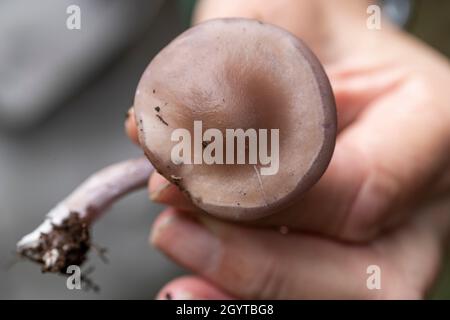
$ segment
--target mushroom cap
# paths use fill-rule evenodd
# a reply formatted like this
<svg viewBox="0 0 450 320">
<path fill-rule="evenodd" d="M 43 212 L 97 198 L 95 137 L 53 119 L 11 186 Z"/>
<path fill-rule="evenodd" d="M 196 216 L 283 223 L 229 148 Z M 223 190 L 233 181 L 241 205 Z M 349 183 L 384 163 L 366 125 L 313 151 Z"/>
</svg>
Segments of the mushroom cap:
<svg viewBox="0 0 450 320">
<path fill-rule="evenodd" d="M 158 171 L 185 192 L 195 205 L 213 215 L 236 220 L 251 220 L 277 212 L 297 199 L 319 179 L 327 167 L 334 149 L 336 133 L 336 114 L 334 98 L 328 79 L 319 61 L 301 40 L 283 29 L 254 20 L 237 18 L 211 20 L 194 26 L 177 37 L 154 58 L 144 72 L 137 88 L 134 105 L 140 142 L 147 156 Z M 219 129 L 225 139 L 227 129 L 267 129 L 270 137 L 271 129 L 279 129 L 279 168 L 275 175 L 261 175 L 261 168 L 268 166 L 261 163 L 251 164 L 246 156 L 246 164 L 205 164 L 173 163 L 171 156 L 172 148 L 180 142 L 171 140 L 172 131 L 179 128 L 186 128 L 194 139 L 194 121 L 202 121 L 203 132 L 210 128 Z"/>
</svg>

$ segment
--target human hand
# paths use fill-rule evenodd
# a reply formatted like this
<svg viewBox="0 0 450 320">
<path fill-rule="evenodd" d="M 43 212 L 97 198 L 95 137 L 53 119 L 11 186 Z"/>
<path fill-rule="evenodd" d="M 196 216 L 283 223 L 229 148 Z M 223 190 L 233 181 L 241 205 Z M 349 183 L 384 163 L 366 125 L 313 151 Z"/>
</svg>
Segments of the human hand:
<svg viewBox="0 0 450 320">
<path fill-rule="evenodd" d="M 239 2 L 202 1 L 195 17 L 199 21 L 218 16 L 244 16 L 283 26 L 306 41 L 321 59 L 330 78 L 337 103 L 339 130 L 335 153 L 328 169 L 319 182 L 301 199 L 285 211 L 246 226 L 232 224 L 199 214 L 176 188 L 156 174 L 150 181 L 151 199 L 174 206 L 166 211 L 155 221 L 152 243 L 198 276 L 176 280 L 161 290 L 161 296 L 170 291 L 173 297 L 213 298 L 422 298 L 437 275 L 441 254 L 450 226 L 449 207 L 436 202 L 450 187 L 450 95 L 445 86 L 450 80 L 450 69 L 447 61 L 433 51 L 384 22 L 381 31 L 366 30 L 365 7 L 350 1 L 350 7 L 332 10 L 318 1 L 287 1 L 275 9 L 262 5 L 257 1 Z M 369 265 L 379 265 L 382 271 L 382 289 L 371 291 L 366 288 L 366 270 Z M 129 119 L 127 126 L 131 134 L 135 135 L 134 123 Z M 418 209 L 431 200 L 435 202 L 431 208 Z M 289 231 L 286 236 L 279 232 L 280 227 Z"/>
</svg>

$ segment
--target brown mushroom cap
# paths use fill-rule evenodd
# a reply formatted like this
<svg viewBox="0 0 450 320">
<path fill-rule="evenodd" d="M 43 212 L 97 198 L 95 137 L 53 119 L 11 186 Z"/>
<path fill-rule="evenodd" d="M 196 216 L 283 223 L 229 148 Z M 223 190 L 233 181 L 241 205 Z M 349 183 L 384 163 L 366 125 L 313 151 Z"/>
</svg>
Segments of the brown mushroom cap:
<svg viewBox="0 0 450 320">
<path fill-rule="evenodd" d="M 244 220 L 254 219 L 276 212 L 290 203 L 310 188 L 323 174 L 332 156 L 336 133 L 336 115 L 334 99 L 327 77 L 320 63 L 311 51 L 297 38 L 283 29 L 254 20 L 234 18 L 211 20 L 193 27 L 176 38 L 156 56 L 144 72 L 137 89 L 134 104 L 140 142 L 146 154 L 158 171 L 182 189 L 198 207 L 214 215 L 226 218 Z M 244 164 L 174 164 L 171 159 L 171 150 L 178 142 L 171 141 L 172 130 L 179 128 L 188 128 L 193 138 L 193 120 L 202 120 L 203 132 L 209 128 L 218 128 L 225 135 L 225 129 L 279 129 L 279 171 L 273 175 L 258 175 L 260 165 Z"/>
</svg>

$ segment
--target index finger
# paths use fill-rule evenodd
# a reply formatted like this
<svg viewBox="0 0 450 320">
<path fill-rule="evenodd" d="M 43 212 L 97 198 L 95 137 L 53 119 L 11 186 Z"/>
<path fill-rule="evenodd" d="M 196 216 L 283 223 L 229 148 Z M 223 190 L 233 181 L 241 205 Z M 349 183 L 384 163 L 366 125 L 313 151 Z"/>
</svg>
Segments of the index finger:
<svg viewBox="0 0 450 320">
<path fill-rule="evenodd" d="M 134 110 L 132 106 L 127 113 L 126 115 L 125 126 L 125 130 L 127 135 L 134 143 L 139 145 L 138 134 L 134 113 Z"/>
</svg>

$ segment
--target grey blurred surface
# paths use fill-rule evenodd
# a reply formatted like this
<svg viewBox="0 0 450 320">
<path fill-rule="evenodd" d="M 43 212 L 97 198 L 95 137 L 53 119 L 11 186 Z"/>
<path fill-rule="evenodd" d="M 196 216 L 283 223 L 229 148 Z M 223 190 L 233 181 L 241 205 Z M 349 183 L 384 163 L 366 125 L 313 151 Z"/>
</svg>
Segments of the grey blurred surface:
<svg viewBox="0 0 450 320">
<path fill-rule="evenodd" d="M 135 40 L 137 35 L 147 28 L 152 19 L 158 12 L 163 0 L 144 1 L 140 0 L 94 0 L 45 0 L 41 1 L 19 0 L 1 0 L 0 6 L 0 123 L 4 126 L 20 128 L 32 125 L 43 118 L 68 96 L 72 94 L 94 73 L 104 66 L 128 45 Z M 66 26 L 66 21 L 71 15 L 71 11 L 65 11 L 72 6 L 78 6 L 80 14 L 80 30 L 69 30 Z"/>
<path fill-rule="evenodd" d="M 65 289 L 66 278 L 53 275 L 42 275 L 37 266 L 27 262 L 20 262 L 7 269 L 7 265 L 13 260 L 13 253 L 16 241 L 24 234 L 35 228 L 42 220 L 46 212 L 91 173 L 108 164 L 140 154 L 140 150 L 127 139 L 123 131 L 124 116 L 133 99 L 135 88 L 142 72 L 154 55 L 177 34 L 182 31 L 174 3 L 168 0 L 143 37 L 104 73 L 98 76 L 77 96 L 60 107 L 53 115 L 38 126 L 22 133 L 0 132 L 0 298 L 5 299 L 63 299 L 130 298 L 151 299 L 163 284 L 182 271 L 147 244 L 148 234 L 152 220 L 163 207 L 150 204 L 145 191 L 139 192 L 121 201 L 94 228 L 94 242 L 108 248 L 109 264 L 104 264 L 93 252 L 87 265 L 96 267 L 91 276 L 102 289 L 97 293 Z"/>
</svg>

